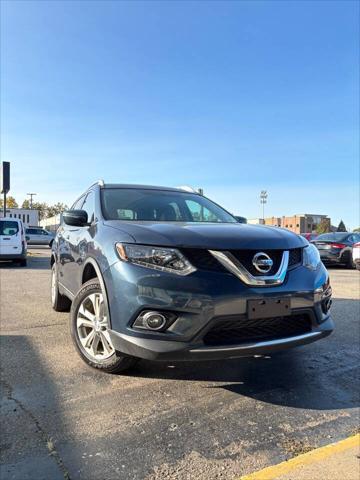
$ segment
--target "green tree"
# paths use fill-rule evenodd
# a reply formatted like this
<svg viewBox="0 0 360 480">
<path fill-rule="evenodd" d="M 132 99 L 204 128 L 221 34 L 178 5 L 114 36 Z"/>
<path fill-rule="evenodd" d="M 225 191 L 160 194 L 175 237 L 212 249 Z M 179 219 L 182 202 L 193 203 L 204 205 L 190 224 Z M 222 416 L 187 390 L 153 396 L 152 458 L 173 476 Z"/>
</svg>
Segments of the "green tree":
<svg viewBox="0 0 360 480">
<path fill-rule="evenodd" d="M 18 205 L 14 197 L 10 196 L 7 196 L 6 200 L 6 204 L 7 208 L 18 208 Z M 0 208 L 3 208 L 3 198 L 0 198 Z"/>
<path fill-rule="evenodd" d="M 38 210 L 39 212 L 39 219 L 42 220 L 42 219 L 47 218 L 48 206 L 45 202 L 33 202 L 32 207 L 32 209 Z"/>
<path fill-rule="evenodd" d="M 337 232 L 347 232 L 347 230 L 343 221 L 344 220 L 341 220 L 337 228 Z"/>
<path fill-rule="evenodd" d="M 316 232 L 317 234 L 321 234 L 330 232 L 330 228 L 329 221 L 326 219 L 322 219 L 320 223 L 318 224 L 316 228 Z"/>
<path fill-rule="evenodd" d="M 63 211 L 68 209 L 68 207 L 66 204 L 59 202 L 51 206 L 48 206 L 47 213 L 47 218 L 54 216 L 63 212 Z"/>
<path fill-rule="evenodd" d="M 352 230 L 354 231 L 352 232 L 356 233 L 360 233 L 360 227 L 358 227 Z"/>
<path fill-rule="evenodd" d="M 20 208 L 29 209 L 30 209 L 30 203 L 29 199 L 25 199 L 22 204 L 22 207 Z"/>
</svg>

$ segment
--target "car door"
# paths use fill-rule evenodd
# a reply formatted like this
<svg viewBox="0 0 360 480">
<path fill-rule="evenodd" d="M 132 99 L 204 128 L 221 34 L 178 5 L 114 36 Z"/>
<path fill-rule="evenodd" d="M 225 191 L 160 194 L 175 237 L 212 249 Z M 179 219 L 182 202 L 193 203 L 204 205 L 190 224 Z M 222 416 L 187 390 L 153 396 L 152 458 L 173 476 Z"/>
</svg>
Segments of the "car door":
<svg viewBox="0 0 360 480">
<path fill-rule="evenodd" d="M 78 227 L 67 225 L 62 220 L 62 222 L 58 230 L 57 238 L 58 268 L 59 282 L 74 295 L 76 294 L 76 287 L 78 280 L 73 278 L 74 274 L 76 275 L 77 271 L 75 262 L 78 256 L 77 238 L 82 227 Z M 86 195 L 82 195 L 71 208 L 71 210 L 77 210 L 81 209 L 83 203 Z"/>
<path fill-rule="evenodd" d="M 50 241 L 51 241 L 51 237 L 49 233 L 46 230 L 42 229 L 41 228 L 41 233 L 42 237 L 41 241 L 43 245 L 49 245 Z"/>
<path fill-rule="evenodd" d="M 16 220 L 6 220 L 0 219 L 0 255 L 18 255 L 22 253 L 22 248 L 21 233 L 20 222 Z"/>
<path fill-rule="evenodd" d="M 36 245 L 42 245 L 44 242 L 44 238 L 42 234 L 42 229 L 40 228 L 33 228 L 33 239 L 32 243 Z"/>
<path fill-rule="evenodd" d="M 71 285 L 72 291 L 77 292 L 80 288 L 82 281 L 83 265 L 93 247 L 93 239 L 96 228 L 94 224 L 95 216 L 95 196 L 93 191 L 89 191 L 86 196 L 81 209 L 87 212 L 89 226 L 80 227 L 76 232 L 76 234 L 72 238 L 73 243 L 74 241 L 73 250 L 74 263 L 71 266 Z"/>
</svg>

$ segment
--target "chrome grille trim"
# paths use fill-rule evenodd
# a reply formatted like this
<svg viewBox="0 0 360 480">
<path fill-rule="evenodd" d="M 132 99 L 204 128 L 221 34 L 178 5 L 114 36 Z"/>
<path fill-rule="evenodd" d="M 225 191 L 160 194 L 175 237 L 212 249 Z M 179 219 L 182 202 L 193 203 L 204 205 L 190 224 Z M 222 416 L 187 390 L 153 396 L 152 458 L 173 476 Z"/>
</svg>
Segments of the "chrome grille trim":
<svg viewBox="0 0 360 480">
<path fill-rule="evenodd" d="M 271 276 L 253 276 L 235 257 L 230 251 L 224 251 L 208 250 L 226 269 L 232 273 L 247 285 L 254 286 L 267 286 L 280 285 L 284 282 L 288 268 L 289 258 L 289 251 L 283 251 L 281 263 L 277 272 Z"/>
</svg>

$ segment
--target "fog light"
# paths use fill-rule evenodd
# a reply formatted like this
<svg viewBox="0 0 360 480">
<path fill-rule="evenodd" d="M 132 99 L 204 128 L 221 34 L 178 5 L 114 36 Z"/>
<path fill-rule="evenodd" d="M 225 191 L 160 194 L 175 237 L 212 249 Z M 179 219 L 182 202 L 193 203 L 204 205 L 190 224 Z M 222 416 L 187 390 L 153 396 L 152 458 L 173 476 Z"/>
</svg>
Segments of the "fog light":
<svg viewBox="0 0 360 480">
<path fill-rule="evenodd" d="M 154 331 L 161 331 L 169 327 L 172 322 L 177 318 L 175 314 L 169 312 L 165 313 L 160 312 L 156 311 L 143 311 L 137 318 L 133 324 L 133 328 L 144 329 Z"/>
<path fill-rule="evenodd" d="M 160 313 L 154 312 L 148 312 L 144 315 L 143 320 L 146 326 L 150 329 L 154 330 L 158 330 L 164 327 L 166 323 L 166 319 L 164 315 Z"/>
</svg>

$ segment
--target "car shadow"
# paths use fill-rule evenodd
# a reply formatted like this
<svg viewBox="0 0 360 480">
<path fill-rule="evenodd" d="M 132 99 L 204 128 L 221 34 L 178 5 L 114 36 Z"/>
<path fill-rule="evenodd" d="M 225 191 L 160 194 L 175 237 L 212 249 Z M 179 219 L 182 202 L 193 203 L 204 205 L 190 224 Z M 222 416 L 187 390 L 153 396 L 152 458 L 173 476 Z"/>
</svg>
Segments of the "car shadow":
<svg viewBox="0 0 360 480">
<path fill-rule="evenodd" d="M 68 478 L 66 469 L 57 450 L 57 444 L 59 437 L 59 430 L 48 431 L 44 414 L 44 405 L 57 412 L 57 420 L 61 426 L 65 422 L 61 415 L 61 407 L 59 403 L 59 393 L 50 373 L 41 360 L 37 350 L 27 336 L 21 335 L 6 335 L 0 335 L 1 373 L 0 385 L 1 399 L 1 440 L 0 479 L 27 480 L 50 478 L 56 480 Z"/>
<path fill-rule="evenodd" d="M 31 254 L 27 256 L 27 265 L 24 267 L 19 264 L 19 263 L 11 261 L 0 261 L 0 269 L 5 269 L 9 270 L 16 269 L 20 269 L 25 271 L 28 270 L 39 270 L 43 269 L 46 270 L 50 270 L 50 257 L 38 256 Z"/>
<path fill-rule="evenodd" d="M 358 387 L 360 349 L 358 344 L 359 332 L 356 314 L 359 304 L 358 300 L 336 299 L 333 309 L 335 321 L 338 325 L 333 334 L 319 342 L 270 355 L 207 362 L 141 362 L 128 374 L 143 377 L 176 380 L 204 382 L 204 389 L 224 389 L 234 394 L 252 398 L 269 404 L 305 409 L 329 410 L 359 407 L 360 403 Z M 346 326 L 339 323 L 344 312 L 354 311 Z"/>
</svg>

